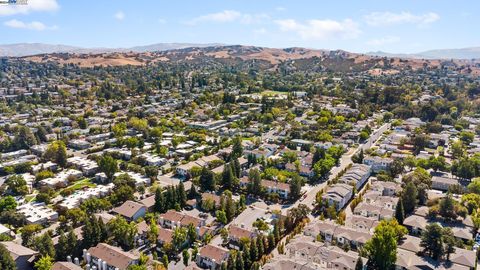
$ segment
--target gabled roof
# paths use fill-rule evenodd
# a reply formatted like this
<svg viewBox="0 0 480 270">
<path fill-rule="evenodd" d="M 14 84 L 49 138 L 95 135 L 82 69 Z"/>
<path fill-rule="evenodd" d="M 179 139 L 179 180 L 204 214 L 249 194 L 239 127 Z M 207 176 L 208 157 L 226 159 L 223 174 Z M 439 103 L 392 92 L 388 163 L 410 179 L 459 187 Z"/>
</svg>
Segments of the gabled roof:
<svg viewBox="0 0 480 270">
<path fill-rule="evenodd" d="M 121 248 L 112 246 L 105 243 L 100 243 L 95 247 L 91 247 L 88 251 L 91 255 L 102 260 L 107 262 L 107 264 L 111 265 L 120 269 L 126 269 L 130 265 L 132 261 L 138 260 L 139 257 L 129 252 L 124 252 Z"/>
<path fill-rule="evenodd" d="M 7 241 L 3 242 L 0 242 L 0 244 L 4 245 L 6 249 L 10 252 L 10 254 L 15 261 L 18 257 L 27 256 L 33 256 L 38 254 L 38 252 L 24 246 L 11 241 Z"/>
<path fill-rule="evenodd" d="M 128 200 L 120 206 L 115 208 L 112 210 L 113 212 L 121 215 L 128 218 L 132 218 L 135 214 L 143 208 L 145 208 L 145 206 L 143 204 L 136 202 Z"/>
</svg>

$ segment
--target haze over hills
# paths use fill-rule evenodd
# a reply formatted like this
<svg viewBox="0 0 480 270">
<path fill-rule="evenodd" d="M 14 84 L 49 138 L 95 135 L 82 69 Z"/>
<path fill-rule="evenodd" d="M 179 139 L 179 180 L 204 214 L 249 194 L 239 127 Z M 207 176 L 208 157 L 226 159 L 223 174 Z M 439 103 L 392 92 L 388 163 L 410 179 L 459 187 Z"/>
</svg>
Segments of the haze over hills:
<svg viewBox="0 0 480 270">
<path fill-rule="evenodd" d="M 203 44 L 189 43 L 160 43 L 142 46 L 138 46 L 127 48 L 105 48 L 101 47 L 93 48 L 88 48 L 58 44 L 30 43 L 19 43 L 15 44 L 10 44 L 0 45 L 0 56 L 15 57 L 20 57 L 40 54 L 61 53 L 93 53 L 116 52 L 130 52 L 128 51 L 137 52 L 162 51 L 176 49 L 180 49 L 192 47 L 208 47 L 222 45 L 218 43 Z"/>
<path fill-rule="evenodd" d="M 219 46 L 223 46 L 226 44 L 216 43 L 208 43 L 204 44 L 198 43 L 159 43 L 148 45 L 125 48 L 114 48 L 98 47 L 88 48 L 76 46 L 57 44 L 31 43 L 18 43 L 16 44 L 8 44 L 0 45 L 0 56 L 15 57 L 20 57 L 40 54 L 63 53 L 77 53 L 81 54 L 90 53 L 127 52 L 144 52 L 163 51 L 190 48 L 197 47 L 201 48 Z M 429 50 L 423 52 L 407 54 L 397 53 L 391 53 L 382 51 L 370 52 L 365 54 L 372 56 L 405 58 L 422 59 L 480 59 L 480 47 L 468 47 L 470 48 Z"/>
<path fill-rule="evenodd" d="M 385 52 L 381 51 L 373 52 L 366 53 L 369 55 L 387 57 L 411 58 L 422 59 L 480 59 L 480 47 L 468 47 L 470 48 L 450 49 L 444 49 L 430 50 L 417 53 L 407 54 L 398 54 Z"/>
</svg>

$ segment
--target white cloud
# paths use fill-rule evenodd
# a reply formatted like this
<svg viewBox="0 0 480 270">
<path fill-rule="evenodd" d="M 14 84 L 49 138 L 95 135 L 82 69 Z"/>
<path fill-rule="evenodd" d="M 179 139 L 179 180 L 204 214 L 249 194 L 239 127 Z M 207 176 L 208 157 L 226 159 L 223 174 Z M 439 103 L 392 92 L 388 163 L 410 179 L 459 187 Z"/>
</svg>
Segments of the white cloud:
<svg viewBox="0 0 480 270">
<path fill-rule="evenodd" d="M 264 28 L 258 28 L 260 29 L 255 29 L 254 28 L 253 33 L 259 35 L 266 34 L 267 32 L 268 31 Z"/>
<path fill-rule="evenodd" d="M 162 18 L 159 18 L 158 21 L 159 24 L 166 24 L 167 22 L 167 20 Z"/>
<path fill-rule="evenodd" d="M 388 44 L 396 43 L 400 41 L 400 38 L 396 36 L 387 36 L 385 37 L 380 38 L 376 39 L 373 39 L 366 42 L 367 45 L 374 46 L 382 46 Z"/>
<path fill-rule="evenodd" d="M 55 30 L 59 27 L 55 26 L 47 26 L 44 24 L 40 22 L 36 21 L 29 22 L 25 22 L 14 19 L 4 22 L 4 25 L 12 28 L 23 29 L 34 30 L 38 31 L 49 30 Z"/>
<path fill-rule="evenodd" d="M 373 12 L 363 17 L 369 25 L 375 26 L 379 26 L 399 24 L 409 23 L 414 24 L 420 25 L 424 25 L 432 23 L 440 19 L 440 17 L 437 13 L 431 12 L 416 15 L 409 12 L 394 13 L 390 12 Z"/>
<path fill-rule="evenodd" d="M 359 28 L 357 23 L 350 19 L 346 19 L 342 21 L 328 20 L 320 20 L 316 19 L 310 20 L 304 23 L 298 22 L 293 19 L 286 19 L 284 20 L 276 20 L 275 23 L 279 26 L 281 31 L 288 32 L 294 32 L 299 35 L 302 39 L 307 40 L 323 40 L 335 38 L 348 39 L 355 38 L 362 32 Z"/>
<path fill-rule="evenodd" d="M 43 12 L 54 11 L 58 10 L 60 6 L 58 4 L 56 0 L 28 0 L 28 3 L 25 5 L 0 5 L 0 16 L 8 16 L 18 14 L 28 14 L 32 12 Z"/>
<path fill-rule="evenodd" d="M 119 12 L 115 13 L 114 18 L 115 16 L 115 19 L 119 20 L 123 20 L 125 17 L 125 15 L 123 11 L 117 11 Z"/>
<path fill-rule="evenodd" d="M 225 10 L 220 12 L 208 14 L 196 17 L 190 20 L 185 22 L 185 24 L 190 25 L 197 25 L 197 24 L 210 22 L 217 23 L 226 23 L 233 22 L 237 21 L 244 24 L 249 24 L 258 23 L 264 20 L 269 18 L 269 16 L 265 14 L 244 14 L 238 11 L 232 10 Z"/>
</svg>

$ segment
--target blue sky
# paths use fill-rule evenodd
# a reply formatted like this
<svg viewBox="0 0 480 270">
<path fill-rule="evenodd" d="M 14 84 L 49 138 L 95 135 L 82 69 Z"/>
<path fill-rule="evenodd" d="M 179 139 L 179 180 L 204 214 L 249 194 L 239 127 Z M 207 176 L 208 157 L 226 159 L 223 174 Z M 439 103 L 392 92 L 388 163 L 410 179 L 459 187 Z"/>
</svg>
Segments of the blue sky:
<svg viewBox="0 0 480 270">
<path fill-rule="evenodd" d="M 480 46 L 479 25 L 477 15 L 480 8 L 480 1 L 414 0 L 391 1 L 387 0 L 315 1 L 297 0 L 293 1 L 271 0 L 159 0 L 155 1 L 97 0 L 28 0 L 28 5 L 0 6 L 0 44 L 34 42 L 72 45 L 86 47 L 126 47 L 165 42 L 213 43 L 253 45 L 282 48 L 294 46 L 323 49 L 342 49 L 355 52 L 382 51 L 407 53 L 433 49 Z"/>
</svg>

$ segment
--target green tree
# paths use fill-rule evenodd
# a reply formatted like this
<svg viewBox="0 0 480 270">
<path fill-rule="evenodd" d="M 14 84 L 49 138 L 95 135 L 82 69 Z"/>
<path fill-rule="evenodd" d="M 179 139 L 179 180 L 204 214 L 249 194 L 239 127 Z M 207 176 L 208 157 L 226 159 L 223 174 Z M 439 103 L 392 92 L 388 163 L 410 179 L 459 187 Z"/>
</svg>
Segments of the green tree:
<svg viewBox="0 0 480 270">
<path fill-rule="evenodd" d="M 222 173 L 222 183 L 224 188 L 228 190 L 234 190 L 235 186 L 235 176 L 234 176 L 231 164 L 226 164 Z"/>
<path fill-rule="evenodd" d="M 444 255 L 446 255 L 446 260 L 449 261 L 450 261 L 450 255 L 455 252 L 455 250 L 456 240 L 454 235 L 452 229 L 447 227 L 448 228 L 443 228 L 442 237 L 445 244 L 444 249 Z"/>
<path fill-rule="evenodd" d="M 455 210 L 455 202 L 451 194 L 448 194 L 445 198 L 441 199 L 439 205 L 439 214 L 444 218 L 447 220 L 455 220 L 458 216 Z"/>
<path fill-rule="evenodd" d="M 237 136 L 233 140 L 233 145 L 231 155 L 231 159 L 236 158 L 242 157 L 243 153 L 242 138 Z"/>
<path fill-rule="evenodd" d="M 396 206 L 395 213 L 395 217 L 400 224 L 404 224 L 403 223 L 405 216 L 404 210 L 403 203 L 401 198 L 399 198 L 399 199 Z"/>
<path fill-rule="evenodd" d="M 58 243 L 56 247 L 56 260 L 61 261 L 65 261 L 67 258 L 67 256 L 71 256 L 76 252 L 77 248 L 77 237 L 73 231 L 72 229 L 66 234 L 63 232 L 60 234 Z"/>
<path fill-rule="evenodd" d="M 236 270 L 241 270 L 245 269 L 245 266 L 242 254 L 242 252 L 238 252 L 236 258 Z"/>
<path fill-rule="evenodd" d="M 12 196 L 6 196 L 2 198 L 0 198 L 0 212 L 12 210 L 15 210 L 17 206 L 17 203 L 14 197 Z"/>
<path fill-rule="evenodd" d="M 196 229 L 193 224 L 189 224 L 189 226 L 187 228 L 187 238 L 189 243 L 192 244 L 196 241 L 198 235 Z"/>
<path fill-rule="evenodd" d="M 406 229 L 402 226 L 397 224 L 396 220 L 387 221 L 383 220 L 375 229 L 373 237 L 365 244 L 364 249 L 367 255 L 368 259 L 368 264 L 369 268 L 374 269 L 390 269 L 396 264 L 397 242 L 402 234 L 406 233 Z"/>
<path fill-rule="evenodd" d="M 253 169 L 249 171 L 249 186 L 248 184 L 249 193 L 257 195 L 259 195 L 262 193 L 261 178 L 260 172 L 256 169 Z"/>
<path fill-rule="evenodd" d="M 295 174 L 290 181 L 290 191 L 289 195 L 291 199 L 295 200 L 299 198 L 300 196 L 301 191 L 302 183 L 303 182 L 301 177 Z"/>
<path fill-rule="evenodd" d="M 188 266 L 190 257 L 190 254 L 189 254 L 187 249 L 184 249 L 182 252 L 183 264 L 186 266 Z"/>
<path fill-rule="evenodd" d="M 214 174 L 212 171 L 205 167 L 203 167 L 201 173 L 199 181 L 201 189 L 205 191 L 214 191 L 216 188 L 216 186 Z"/>
<path fill-rule="evenodd" d="M 161 189 L 160 187 L 156 189 L 155 194 L 155 198 L 154 209 L 156 212 L 163 213 L 166 211 L 165 199 L 163 194 L 162 187 Z"/>
<path fill-rule="evenodd" d="M 53 260 L 50 256 L 46 255 L 46 256 L 41 257 L 34 265 L 37 270 L 51 270 L 53 266 Z"/>
<path fill-rule="evenodd" d="M 64 142 L 59 140 L 52 142 L 48 147 L 43 156 L 44 159 L 53 161 L 62 167 L 66 167 L 67 165 L 67 150 Z"/>
<path fill-rule="evenodd" d="M 412 213 L 415 208 L 417 204 L 417 196 L 418 192 L 416 187 L 414 183 L 410 182 L 406 185 L 405 189 L 402 194 L 402 199 L 403 207 L 406 215 L 407 213 Z"/>
<path fill-rule="evenodd" d="M 115 137 L 118 138 L 125 136 L 127 131 L 127 127 L 125 123 L 117 123 L 119 124 L 115 124 L 112 128 L 112 132 L 113 132 Z"/>
<path fill-rule="evenodd" d="M 469 193 L 473 193 L 478 194 L 480 195 L 480 178 L 475 178 L 468 184 L 467 188 L 469 192 Z"/>
<path fill-rule="evenodd" d="M 148 233 L 147 231 L 147 236 L 149 243 L 154 245 L 156 244 L 159 233 L 159 230 L 156 222 L 154 218 L 152 217 L 150 221 L 150 227 Z"/>
<path fill-rule="evenodd" d="M 215 214 L 217 221 L 225 225 L 228 223 L 227 217 L 224 211 L 220 210 L 217 210 Z"/>
<path fill-rule="evenodd" d="M 153 180 L 157 178 L 159 172 L 158 167 L 154 166 L 147 166 L 143 168 L 145 169 L 145 175 Z"/>
<path fill-rule="evenodd" d="M 7 179 L 5 183 L 8 187 L 8 188 L 13 195 L 24 195 L 28 194 L 28 190 L 27 183 L 23 177 L 24 176 L 18 175 L 12 175 L 7 178 Z"/>
<path fill-rule="evenodd" d="M 35 237 L 33 243 L 34 249 L 38 251 L 42 256 L 47 256 L 47 255 L 53 258 L 55 257 L 55 250 L 52 239 L 49 233 L 44 233 L 43 235 Z"/>
<path fill-rule="evenodd" d="M 109 180 L 112 180 L 114 175 L 118 170 L 118 167 L 117 162 L 114 158 L 109 155 L 103 155 L 98 161 L 99 170 L 105 173 L 105 174 Z"/>
<path fill-rule="evenodd" d="M 251 240 L 250 247 L 250 260 L 253 262 L 257 261 L 257 260 L 259 257 L 257 242 L 256 238 L 254 238 Z"/>
<path fill-rule="evenodd" d="M 7 250 L 3 244 L 0 244 L 0 269 L 5 270 L 16 270 L 16 264 L 12 257 L 11 256 L 9 251 Z"/>
<path fill-rule="evenodd" d="M 424 248 L 424 252 L 428 253 L 428 255 L 434 259 L 439 259 L 443 254 L 443 239 L 442 234 L 443 230 L 441 226 L 437 223 L 429 223 L 426 227 L 421 236 L 421 241 L 420 246 Z"/>
<path fill-rule="evenodd" d="M 177 200 L 180 205 L 182 208 L 185 207 L 187 199 L 187 197 L 185 189 L 183 182 L 180 182 L 177 188 Z"/>
<path fill-rule="evenodd" d="M 162 258 L 162 262 L 165 268 L 168 269 L 169 262 L 168 255 L 166 254 L 164 254 Z"/>
<path fill-rule="evenodd" d="M 22 240 L 22 245 L 27 246 L 32 246 L 34 238 L 34 235 L 42 229 L 42 228 L 43 227 L 38 224 L 28 224 L 23 227 L 21 231 L 23 233 L 21 234 Z"/>
<path fill-rule="evenodd" d="M 187 231 L 186 229 L 181 227 L 178 227 L 173 230 L 172 240 L 172 244 L 173 244 L 175 250 L 177 251 L 181 250 L 182 246 L 186 243 L 187 239 Z"/>
<path fill-rule="evenodd" d="M 109 221 L 107 225 L 109 233 L 114 239 L 123 249 L 128 250 L 134 247 L 134 243 L 137 232 L 137 228 L 135 222 L 127 222 L 122 216 L 118 216 L 113 219 Z"/>
<path fill-rule="evenodd" d="M 15 145 L 22 149 L 27 149 L 31 146 L 32 146 L 38 143 L 34 135 L 31 131 L 31 129 L 25 126 L 21 126 L 18 130 L 18 132 L 14 139 L 14 145 Z"/>
</svg>

